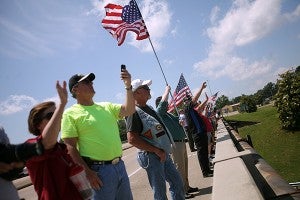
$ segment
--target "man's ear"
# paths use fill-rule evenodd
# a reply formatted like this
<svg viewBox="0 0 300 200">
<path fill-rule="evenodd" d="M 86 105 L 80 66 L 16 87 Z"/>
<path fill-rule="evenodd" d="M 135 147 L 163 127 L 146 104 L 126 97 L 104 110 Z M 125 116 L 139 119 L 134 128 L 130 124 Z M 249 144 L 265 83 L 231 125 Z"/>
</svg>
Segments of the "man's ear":
<svg viewBox="0 0 300 200">
<path fill-rule="evenodd" d="M 73 87 L 71 92 L 72 94 L 76 92 L 77 91 L 77 87 Z"/>
</svg>

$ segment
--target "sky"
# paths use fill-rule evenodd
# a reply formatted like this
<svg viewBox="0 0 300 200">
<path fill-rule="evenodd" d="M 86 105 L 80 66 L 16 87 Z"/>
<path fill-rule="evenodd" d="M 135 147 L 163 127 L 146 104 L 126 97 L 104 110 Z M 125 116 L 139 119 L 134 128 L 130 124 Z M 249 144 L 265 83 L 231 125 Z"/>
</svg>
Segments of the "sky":
<svg viewBox="0 0 300 200">
<path fill-rule="evenodd" d="M 31 0 L 20 1 L 16 0 L 0 0 L 0 85 L 1 89 L 0 100 L 0 123 L 4 128 L 9 138 L 11 143 L 20 143 L 34 136 L 28 133 L 27 122 L 28 114 L 31 108 L 38 103 L 49 100 L 58 101 L 55 85 L 56 81 L 68 81 L 71 76 L 78 73 L 85 74 L 92 72 L 96 75 L 94 86 L 96 93 L 94 97 L 95 102 L 107 101 L 115 103 L 124 103 L 125 92 L 124 85 L 120 77 L 120 65 L 125 64 L 133 79 L 152 79 L 151 91 L 152 99 L 147 103 L 154 105 L 156 97 L 163 94 L 166 84 L 170 85 L 174 92 L 182 72 L 190 88 L 194 93 L 207 80 L 208 86 L 205 91 L 209 96 L 217 92 L 219 96 L 224 95 L 231 99 L 243 94 L 250 95 L 261 89 L 269 82 L 276 82 L 280 74 L 300 65 L 300 2 L 296 0 L 244 0 L 222 1 L 214 0 L 208 1 L 190 0 L 186 1 L 168 0 L 136 0 L 146 24 L 154 50 L 151 47 L 149 39 L 137 41 L 134 33 L 128 33 L 125 41 L 121 46 L 117 46 L 117 41 L 102 27 L 101 22 L 105 15 L 104 7 L 109 3 L 124 5 L 128 4 L 130 0 L 106 0 L 102 1 L 90 0 L 53 0 L 49 1 Z M 69 94 L 68 107 L 77 102 Z M 199 99 L 204 99 L 204 93 Z"/>
</svg>

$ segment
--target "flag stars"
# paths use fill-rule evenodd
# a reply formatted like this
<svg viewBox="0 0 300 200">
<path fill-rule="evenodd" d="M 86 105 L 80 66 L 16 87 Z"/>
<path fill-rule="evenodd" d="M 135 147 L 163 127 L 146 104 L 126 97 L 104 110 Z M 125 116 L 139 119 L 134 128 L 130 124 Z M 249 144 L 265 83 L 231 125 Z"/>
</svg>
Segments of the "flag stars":
<svg viewBox="0 0 300 200">
<path fill-rule="evenodd" d="M 128 5 L 127 5 L 123 7 L 119 5 L 112 4 L 108 4 L 105 8 L 106 8 L 106 13 L 110 13 L 111 11 L 111 15 L 106 15 L 102 22 L 103 27 L 109 31 L 113 36 L 115 38 L 118 40 L 118 44 L 119 46 L 124 42 L 126 35 L 127 31 L 131 31 L 136 33 L 137 35 L 136 40 L 142 40 L 148 38 L 149 36 L 146 26 L 142 18 L 142 16 L 137 5 L 134 1 L 135 0 L 131 0 Z M 114 17 L 110 17 L 115 13 Z M 121 16 L 118 14 L 122 13 Z M 118 17 L 115 16 L 120 16 Z"/>
</svg>

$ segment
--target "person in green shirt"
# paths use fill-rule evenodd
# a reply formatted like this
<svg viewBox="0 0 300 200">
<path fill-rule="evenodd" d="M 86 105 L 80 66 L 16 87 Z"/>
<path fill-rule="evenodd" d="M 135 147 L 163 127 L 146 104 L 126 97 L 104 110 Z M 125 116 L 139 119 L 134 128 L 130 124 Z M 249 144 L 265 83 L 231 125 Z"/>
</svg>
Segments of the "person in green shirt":
<svg viewBox="0 0 300 200">
<path fill-rule="evenodd" d="M 77 104 L 73 105 L 64 112 L 62 122 L 62 139 L 67 144 L 69 152 L 74 161 L 84 167 L 88 179 L 93 189 L 93 199 L 114 200 L 119 200 L 124 199 L 128 200 L 132 199 L 132 193 L 130 187 L 129 179 L 127 173 L 123 160 L 121 159 L 122 153 L 122 146 L 117 123 L 118 120 L 135 112 L 135 106 L 131 83 L 131 75 L 125 68 L 121 72 L 121 78 L 124 82 L 126 94 L 125 102 L 123 105 L 106 102 L 95 103 L 93 99 L 95 92 L 93 85 L 93 81 L 96 77 L 92 72 L 86 75 L 76 74 L 69 79 L 69 89 L 73 97 L 77 100 Z"/>
</svg>

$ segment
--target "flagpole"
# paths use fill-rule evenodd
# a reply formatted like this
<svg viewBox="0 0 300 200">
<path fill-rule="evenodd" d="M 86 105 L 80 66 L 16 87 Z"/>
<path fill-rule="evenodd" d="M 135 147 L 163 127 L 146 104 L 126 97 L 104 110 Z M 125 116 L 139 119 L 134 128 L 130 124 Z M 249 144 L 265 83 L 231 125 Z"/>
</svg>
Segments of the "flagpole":
<svg viewBox="0 0 300 200">
<path fill-rule="evenodd" d="M 150 37 L 150 36 L 149 34 L 149 38 L 148 38 L 151 45 L 152 49 L 154 53 L 158 63 L 161 71 L 163 75 L 164 79 L 166 83 L 166 85 L 169 85 L 167 81 L 166 77 L 163 70 L 157 55 L 151 40 Z M 176 105 L 174 101 L 173 102 L 173 104 L 177 114 L 179 117 L 179 113 Z M 172 94 L 170 90 L 169 92 L 170 96 L 171 96 L 172 100 L 174 99 Z"/>
<path fill-rule="evenodd" d="M 167 86 L 168 84 L 168 83 L 163 70 L 157 55 L 151 40 L 150 37 L 150 33 L 148 38 L 151 45 L 152 49 L 154 53 L 158 63 L 161 71 L 163 75 L 164 79 L 166 83 Z"/>
<path fill-rule="evenodd" d="M 212 96 L 212 92 L 211 91 L 209 83 L 208 85 L 208 81 L 207 79 L 207 84 L 210 91 L 210 96 Z"/>
<path fill-rule="evenodd" d="M 152 48 L 153 51 L 155 55 L 156 59 L 158 63 L 164 79 L 165 81 L 167 87 L 169 85 L 165 75 L 162 67 L 159 60 L 156 52 L 153 45 L 151 40 L 150 38 L 150 34 L 148 32 L 149 36 L 148 39 Z M 174 104 L 174 107 L 178 116 L 179 116 L 179 114 L 176 104 Z M 174 99 L 172 94 L 170 90 L 169 93 L 171 97 L 173 101 L 173 99 Z M 133 0 L 137 6 L 138 6 L 137 2 L 134 0 Z M 139 12 L 141 11 L 138 8 Z"/>
<path fill-rule="evenodd" d="M 150 36 L 149 34 L 149 38 L 148 38 L 151 45 L 151 46 L 156 58 L 162 73 L 167 86 L 169 85 L 166 78 L 163 70 L 157 55 L 151 40 L 150 37 Z M 173 104 L 173 105 L 175 109 L 178 116 L 179 116 L 179 114 L 175 101 L 173 100 L 174 98 L 170 90 L 169 93 L 173 101 L 172 100 Z"/>
</svg>

